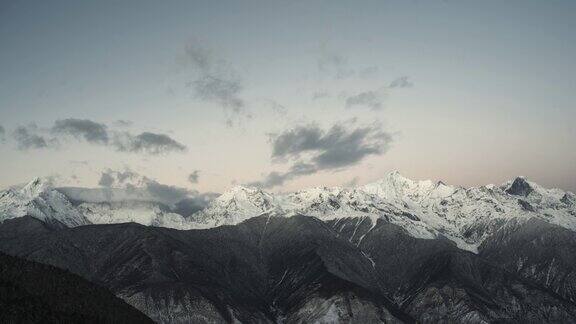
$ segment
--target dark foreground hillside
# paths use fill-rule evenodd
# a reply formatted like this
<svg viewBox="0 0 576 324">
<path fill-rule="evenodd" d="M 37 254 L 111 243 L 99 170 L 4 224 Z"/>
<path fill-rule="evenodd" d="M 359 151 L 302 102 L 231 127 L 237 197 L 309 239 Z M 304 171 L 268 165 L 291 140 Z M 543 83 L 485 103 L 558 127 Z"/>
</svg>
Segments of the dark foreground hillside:
<svg viewBox="0 0 576 324">
<path fill-rule="evenodd" d="M 150 319 L 140 312 L 124 302 L 102 287 L 97 286 L 74 274 L 54 267 L 14 257 L 0 253 L 0 323 L 153 323 Z"/>
</svg>

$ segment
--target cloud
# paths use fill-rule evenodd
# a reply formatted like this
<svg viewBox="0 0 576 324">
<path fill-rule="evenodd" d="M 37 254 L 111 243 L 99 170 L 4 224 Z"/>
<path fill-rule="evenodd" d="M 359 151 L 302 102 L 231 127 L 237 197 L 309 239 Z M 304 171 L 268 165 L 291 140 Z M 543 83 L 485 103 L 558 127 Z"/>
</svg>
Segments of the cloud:
<svg viewBox="0 0 576 324">
<path fill-rule="evenodd" d="M 170 204 L 174 204 L 182 200 L 187 198 L 193 192 L 187 189 L 171 185 L 162 184 L 152 179 L 148 179 L 145 186 L 146 190 L 153 196 L 166 203 Z"/>
<path fill-rule="evenodd" d="M 242 85 L 238 80 L 230 78 L 229 79 L 212 75 L 204 75 L 193 82 L 194 88 L 198 97 L 203 100 L 216 102 L 226 108 L 230 108 L 235 113 L 240 113 L 242 108 L 244 105 L 244 101 L 238 97 L 238 93 L 242 90 Z"/>
<path fill-rule="evenodd" d="M 56 134 L 67 134 L 79 139 L 83 139 L 90 143 L 99 144 L 107 144 L 109 140 L 108 132 L 106 125 L 85 119 L 67 118 L 69 119 L 57 120 L 51 130 Z"/>
<path fill-rule="evenodd" d="M 99 186 L 108 187 L 123 186 L 121 185 L 129 184 L 129 187 L 133 185 L 130 180 L 138 179 L 139 175 L 131 170 L 127 169 L 123 171 L 116 171 L 109 169 L 101 173 L 100 179 L 98 183 Z"/>
<path fill-rule="evenodd" d="M 301 126 L 285 131 L 278 135 L 272 134 L 272 141 L 273 145 L 272 158 L 280 158 L 288 156 L 297 155 L 305 151 L 315 150 L 319 148 L 323 136 L 323 132 L 317 125 L 309 125 L 305 126 Z"/>
<path fill-rule="evenodd" d="M 199 180 L 199 176 L 200 172 L 199 170 L 194 170 L 188 177 L 188 181 L 193 184 L 197 184 Z"/>
<path fill-rule="evenodd" d="M 189 189 L 163 184 L 155 180 L 141 175 L 129 169 L 122 171 L 107 169 L 100 174 L 100 180 L 98 181 L 98 185 L 106 188 L 122 188 L 134 191 L 143 190 L 150 199 L 168 204 L 172 204 L 188 197 Z"/>
<path fill-rule="evenodd" d="M 193 75 L 193 79 L 185 84 L 192 88 L 195 96 L 199 99 L 204 101 L 217 103 L 229 114 L 227 124 L 232 125 L 238 117 L 251 117 L 245 110 L 245 102 L 241 95 L 243 88 L 243 84 L 242 80 L 236 73 L 229 63 L 224 60 L 219 58 L 211 51 L 203 47 L 196 43 L 190 43 L 186 48 L 183 63 L 192 68 Z"/>
<path fill-rule="evenodd" d="M 379 72 L 379 68 L 376 66 L 367 66 L 359 71 L 359 75 L 364 78 L 368 78 L 374 76 Z"/>
<path fill-rule="evenodd" d="M 330 96 L 330 94 L 326 91 L 318 91 L 312 94 L 312 100 L 316 100 L 326 98 Z"/>
<path fill-rule="evenodd" d="M 408 76 L 403 76 L 394 80 L 390 83 L 389 88 L 406 88 L 413 87 L 414 84 L 411 82 L 410 81 Z"/>
<path fill-rule="evenodd" d="M 115 180 L 111 173 L 109 172 L 105 172 L 107 173 L 102 173 L 100 179 L 98 183 L 99 186 L 106 187 L 111 187 L 114 185 L 115 181 Z"/>
<path fill-rule="evenodd" d="M 178 142 L 167 135 L 148 132 L 144 132 L 135 136 L 126 132 L 121 133 L 117 133 L 114 139 L 113 145 L 117 150 L 122 152 L 143 153 L 154 155 L 158 155 L 173 152 L 182 152 L 186 150 L 186 146 Z"/>
<path fill-rule="evenodd" d="M 407 76 L 403 76 L 394 80 L 388 85 L 375 90 L 370 90 L 362 92 L 349 96 L 345 97 L 345 104 L 346 108 L 361 107 L 365 107 L 369 108 L 373 110 L 381 110 L 384 106 L 384 101 L 386 94 L 387 89 L 400 88 L 406 88 L 413 87 L 413 83 L 409 79 Z"/>
<path fill-rule="evenodd" d="M 310 125 L 300 126 L 286 131 L 274 137 L 272 142 L 273 146 L 272 158 L 299 158 L 302 153 L 310 152 L 314 154 L 312 161 L 315 165 L 321 169 L 334 168 L 351 165 L 356 163 L 368 155 L 379 154 L 386 150 L 388 145 L 393 140 L 390 134 L 382 130 L 378 124 L 350 129 L 342 124 L 335 124 L 329 130 L 325 131 L 315 124 L 308 124 Z"/>
<path fill-rule="evenodd" d="M 18 149 L 22 150 L 37 149 L 41 149 L 48 148 L 50 144 L 54 144 L 57 142 L 53 139 L 48 139 L 42 136 L 37 134 L 38 128 L 35 124 L 31 124 L 27 126 L 20 126 L 15 129 L 12 135 L 17 144 Z"/>
<path fill-rule="evenodd" d="M 373 110 L 379 110 L 383 108 L 383 100 L 384 100 L 382 91 L 368 91 L 362 92 L 352 96 L 347 97 L 345 104 L 346 108 L 352 108 L 357 106 L 361 106 L 370 108 Z"/>
<path fill-rule="evenodd" d="M 349 180 L 348 182 L 344 183 L 344 187 L 356 187 L 358 185 L 359 181 L 359 177 L 356 176 Z"/>
<path fill-rule="evenodd" d="M 116 120 L 114 123 L 115 126 L 122 127 L 129 127 L 133 125 L 133 122 L 128 120 L 124 120 L 120 119 L 121 120 Z"/>
<path fill-rule="evenodd" d="M 3 142 L 5 139 L 5 131 L 4 127 L 0 125 L 0 142 Z"/>
<path fill-rule="evenodd" d="M 219 196 L 218 194 L 214 193 L 200 193 L 196 191 L 191 191 L 191 197 L 183 199 L 176 203 L 173 209 L 174 212 L 186 217 L 206 208 L 212 200 Z"/>
<path fill-rule="evenodd" d="M 197 69 L 202 73 L 207 73 L 212 70 L 213 70 L 215 65 L 222 65 L 226 63 L 222 60 L 218 60 L 212 51 L 206 48 L 201 46 L 196 42 L 191 42 L 186 46 L 185 51 L 185 58 L 191 63 L 193 67 Z"/>
<path fill-rule="evenodd" d="M 348 67 L 348 62 L 347 58 L 340 54 L 332 51 L 328 49 L 325 43 L 322 43 L 320 47 L 320 53 L 317 60 L 317 66 L 320 73 L 337 79 L 344 79 L 353 76 L 356 72 Z"/>
<path fill-rule="evenodd" d="M 80 166 L 85 166 L 89 165 L 89 162 L 86 160 L 72 160 L 68 161 L 70 164 Z"/>
<path fill-rule="evenodd" d="M 40 130 L 34 123 L 26 127 L 21 126 L 14 131 L 13 136 L 17 143 L 19 149 L 23 150 L 32 149 L 37 149 L 53 147 L 59 143 L 59 139 L 65 136 L 71 136 L 79 140 L 92 144 L 106 146 L 120 152 L 137 153 L 142 153 L 152 155 L 158 155 L 176 152 L 181 152 L 186 151 L 187 147 L 169 136 L 161 133 L 143 132 L 137 135 L 124 131 L 109 130 L 108 126 L 104 124 L 85 119 L 68 118 L 68 119 L 57 120 L 48 132 Z M 42 132 L 55 137 L 48 137 L 38 134 Z"/>
<path fill-rule="evenodd" d="M 335 124 L 327 130 L 323 130 L 316 123 L 299 126 L 271 136 L 272 141 L 272 160 L 276 162 L 283 162 L 294 161 L 287 171 L 283 172 L 274 171 L 265 176 L 263 180 L 251 183 L 249 185 L 264 187 L 272 187 L 279 186 L 292 179 L 326 170 L 339 170 L 357 164 L 367 157 L 373 155 L 381 155 L 387 151 L 393 139 L 391 134 L 383 130 L 380 124 L 355 127 L 348 127 L 343 124 Z"/>
<path fill-rule="evenodd" d="M 269 105 L 273 113 L 279 116 L 283 116 L 287 115 L 288 111 L 288 109 L 283 105 L 272 99 L 265 100 Z"/>
<path fill-rule="evenodd" d="M 264 179 L 258 181 L 250 182 L 246 184 L 248 186 L 266 188 L 270 188 L 283 185 L 287 181 L 291 178 L 289 172 L 282 173 L 274 171 L 264 177 Z"/>
<path fill-rule="evenodd" d="M 145 196 L 149 199 L 160 202 L 173 207 L 174 211 L 186 216 L 191 214 L 206 207 L 211 200 L 218 195 L 214 193 L 201 193 L 195 190 L 191 190 L 181 187 L 163 184 L 155 180 L 139 174 L 129 169 L 122 171 L 107 169 L 101 173 L 99 185 L 108 188 L 123 188 L 133 192 L 141 192 L 146 194 Z"/>
<path fill-rule="evenodd" d="M 379 70 L 377 66 L 351 66 L 347 57 L 340 53 L 329 48 L 326 42 L 321 42 L 320 47 L 319 54 L 317 58 L 317 66 L 318 70 L 321 75 L 337 79 L 345 79 L 353 77 L 368 78 L 376 74 Z"/>
<path fill-rule="evenodd" d="M 302 176 L 313 174 L 321 170 L 315 165 L 301 162 L 297 162 L 297 163 L 290 167 L 288 171 L 284 172 L 280 172 L 274 171 L 265 176 L 263 180 L 252 182 L 246 185 L 251 186 L 266 188 L 270 188 L 283 185 L 286 182 L 295 178 Z"/>
</svg>

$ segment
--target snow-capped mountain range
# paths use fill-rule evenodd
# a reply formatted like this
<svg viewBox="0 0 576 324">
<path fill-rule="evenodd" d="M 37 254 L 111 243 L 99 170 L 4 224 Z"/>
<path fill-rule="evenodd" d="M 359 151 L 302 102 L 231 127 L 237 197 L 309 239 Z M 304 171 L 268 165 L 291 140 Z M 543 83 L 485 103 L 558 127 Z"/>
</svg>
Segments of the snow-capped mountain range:
<svg viewBox="0 0 576 324">
<path fill-rule="evenodd" d="M 478 187 L 465 188 L 432 181 L 415 181 L 405 178 L 397 172 L 391 172 L 379 181 L 354 188 L 332 188 L 320 187 L 282 194 L 272 194 L 257 188 L 237 186 L 213 200 L 207 208 L 186 217 L 171 211 L 170 207 L 156 202 L 131 200 L 103 202 L 78 201 L 67 196 L 38 177 L 21 188 L 13 188 L 0 192 L 0 221 L 28 215 L 47 222 L 59 223 L 69 227 L 91 224 L 103 224 L 133 222 L 145 225 L 181 229 L 209 228 L 225 225 L 235 225 L 255 216 L 288 217 L 299 214 L 316 217 L 325 221 L 349 218 L 368 219 L 374 227 L 379 219 L 401 226 L 413 237 L 431 239 L 443 237 L 455 242 L 459 248 L 475 252 L 481 243 L 511 219 L 526 220 L 536 218 L 576 231 L 576 197 L 573 193 L 555 189 L 547 189 L 520 177 L 499 186 L 490 185 Z"/>
<path fill-rule="evenodd" d="M 53 222 L 65 225 L 69 227 L 86 225 L 91 223 L 69 200 L 65 195 L 54 189 L 50 186 L 48 182 L 39 178 L 36 178 L 20 189 L 11 188 L 4 191 L 0 192 L 0 222 L 8 219 L 26 216 L 31 216 L 46 222 Z"/>
<path fill-rule="evenodd" d="M 230 323 L 439 323 L 487 323 L 504 321 L 514 323 L 572 323 L 576 321 L 576 198 L 573 193 L 542 187 L 521 177 L 498 186 L 464 188 L 433 181 L 412 181 L 393 171 L 379 181 L 354 188 L 313 188 L 290 193 L 274 194 L 259 189 L 237 186 L 214 199 L 201 211 L 185 215 L 177 214 L 179 204 L 149 200 L 144 191 L 124 192 L 117 188 L 111 192 L 101 189 L 56 188 L 39 178 L 24 186 L 0 192 L 0 250 L 5 253 L 62 268 L 103 285 L 115 294 L 159 323 L 192 322 Z"/>
</svg>

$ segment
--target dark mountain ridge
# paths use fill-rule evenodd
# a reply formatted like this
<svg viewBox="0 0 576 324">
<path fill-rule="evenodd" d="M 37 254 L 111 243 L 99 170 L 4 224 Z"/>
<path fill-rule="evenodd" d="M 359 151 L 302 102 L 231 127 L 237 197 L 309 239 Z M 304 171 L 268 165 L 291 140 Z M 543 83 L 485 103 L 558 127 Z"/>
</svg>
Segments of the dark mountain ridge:
<svg viewBox="0 0 576 324">
<path fill-rule="evenodd" d="M 319 321 L 354 323 L 411 322 L 460 322 L 475 323 L 501 321 L 524 322 L 576 322 L 576 304 L 548 287 L 519 274 L 501 267 L 480 255 L 458 249 L 452 241 L 439 239 L 429 240 L 411 237 L 403 228 L 380 219 L 374 226 L 356 226 L 361 220 L 353 218 L 340 220 L 338 225 L 307 216 L 277 217 L 262 215 L 233 226 L 224 226 L 203 230 L 177 230 L 132 224 L 90 225 L 64 229 L 47 226 L 36 219 L 27 217 L 7 221 L 0 225 L 0 249 L 8 253 L 69 270 L 105 287 L 158 322 L 181 322 L 222 323 L 237 321 L 245 323 L 305 323 Z"/>
</svg>

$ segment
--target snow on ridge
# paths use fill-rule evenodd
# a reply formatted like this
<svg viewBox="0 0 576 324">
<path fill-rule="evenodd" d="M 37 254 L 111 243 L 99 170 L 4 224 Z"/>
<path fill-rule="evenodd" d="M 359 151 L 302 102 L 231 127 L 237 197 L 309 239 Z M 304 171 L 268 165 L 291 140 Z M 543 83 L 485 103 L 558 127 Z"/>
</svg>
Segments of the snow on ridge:
<svg viewBox="0 0 576 324">
<path fill-rule="evenodd" d="M 113 199 L 90 189 L 77 189 L 71 190 L 53 189 L 48 182 L 38 178 L 18 189 L 9 189 L 0 193 L 0 220 L 28 215 L 44 220 L 56 219 L 68 226 L 109 223 L 134 222 L 150 226 L 159 226 L 180 229 L 209 228 L 224 225 L 233 225 L 256 216 L 267 214 L 277 217 L 287 217 L 297 214 L 312 216 L 325 220 L 366 217 L 375 225 L 377 220 L 382 218 L 403 228 L 414 237 L 429 239 L 442 236 L 454 241 L 460 248 L 475 251 L 485 238 L 491 235 L 509 220 L 535 217 L 576 231 L 576 195 L 557 189 L 547 189 L 522 177 L 518 177 L 499 186 L 491 185 L 467 188 L 448 185 L 440 181 L 416 181 L 403 177 L 399 172 L 391 172 L 379 181 L 354 188 L 328 187 L 318 187 L 280 194 L 272 194 L 258 188 L 239 186 L 233 187 L 212 201 L 207 208 L 187 217 L 172 212 L 160 203 L 146 200 L 145 196 L 134 196 L 142 200 L 129 202 L 123 194 L 116 194 Z M 81 202 L 76 207 L 71 204 L 70 199 Z"/>
<path fill-rule="evenodd" d="M 190 218 L 196 228 L 208 228 L 223 225 L 235 225 L 247 219 L 269 212 L 278 208 L 277 197 L 258 188 L 239 186 L 235 186 L 218 197 L 206 208 L 190 216 Z"/>
<path fill-rule="evenodd" d="M 55 221 L 71 227 L 76 226 L 85 225 L 90 223 L 70 202 L 65 195 L 53 189 L 47 180 L 36 178 L 20 188 L 11 188 L 6 190 L 0 194 L 0 222 L 8 219 L 26 216 L 31 216 L 44 221 Z"/>
</svg>

